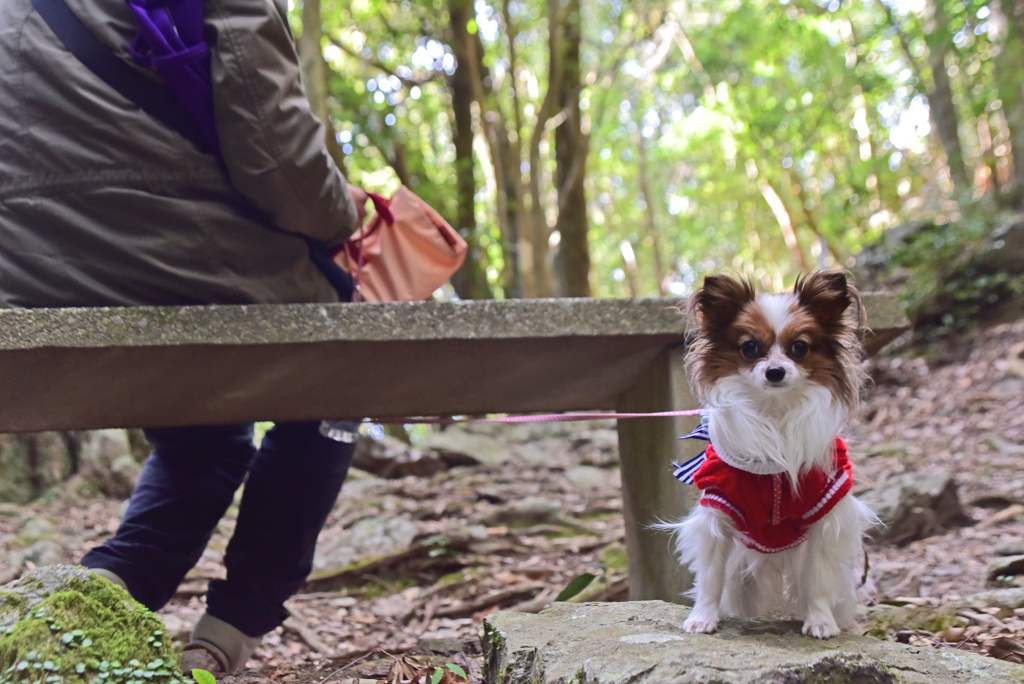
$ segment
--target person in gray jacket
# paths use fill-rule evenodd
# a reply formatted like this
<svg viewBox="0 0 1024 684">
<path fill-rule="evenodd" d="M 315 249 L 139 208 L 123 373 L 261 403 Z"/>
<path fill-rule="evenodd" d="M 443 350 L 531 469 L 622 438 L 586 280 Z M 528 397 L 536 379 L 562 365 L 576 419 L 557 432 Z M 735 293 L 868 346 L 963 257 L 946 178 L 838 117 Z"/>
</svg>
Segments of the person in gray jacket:
<svg viewBox="0 0 1024 684">
<path fill-rule="evenodd" d="M 206 0 L 205 21 L 220 158 L 207 154 L 118 93 L 74 57 L 27 0 L 1 0 L 0 5 L 0 307 L 27 307 L 337 302 L 340 294 L 311 260 L 310 244 L 338 247 L 360 224 L 365 193 L 349 187 L 325 148 L 323 126 L 312 113 L 301 87 L 299 65 L 283 6 L 271 0 Z M 298 589 L 310 570 L 316 537 L 347 475 L 353 445 L 324 438 L 315 423 L 276 424 L 257 449 L 251 425 L 147 429 L 153 449 L 117 534 L 83 558 L 83 564 L 121 585 L 151 609 L 161 608 L 196 561 L 243 480 L 248 478 L 234 533 L 225 555 L 226 579 L 211 583 L 206 609 L 183 656 L 183 667 L 228 672 L 242 667 L 262 636 L 286 618 L 283 602 Z M 94 36 L 135 69 L 126 49 L 138 28 L 123 0 L 66 0 L 68 7 Z"/>
</svg>

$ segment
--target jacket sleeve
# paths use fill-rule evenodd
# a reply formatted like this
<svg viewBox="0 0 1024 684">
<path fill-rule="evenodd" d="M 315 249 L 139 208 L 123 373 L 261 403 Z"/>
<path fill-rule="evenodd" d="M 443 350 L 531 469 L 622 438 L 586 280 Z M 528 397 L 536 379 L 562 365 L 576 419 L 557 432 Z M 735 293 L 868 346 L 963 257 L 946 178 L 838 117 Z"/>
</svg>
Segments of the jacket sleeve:
<svg viewBox="0 0 1024 684">
<path fill-rule="evenodd" d="M 299 62 L 285 14 L 270 0 L 207 0 L 207 24 L 215 33 L 211 61 L 215 115 L 222 154 L 232 185 L 269 215 L 281 229 L 315 238 L 333 247 L 342 243 L 357 227 L 356 209 L 349 194 L 346 181 L 326 149 L 323 125 L 311 110 L 300 82 Z"/>
</svg>

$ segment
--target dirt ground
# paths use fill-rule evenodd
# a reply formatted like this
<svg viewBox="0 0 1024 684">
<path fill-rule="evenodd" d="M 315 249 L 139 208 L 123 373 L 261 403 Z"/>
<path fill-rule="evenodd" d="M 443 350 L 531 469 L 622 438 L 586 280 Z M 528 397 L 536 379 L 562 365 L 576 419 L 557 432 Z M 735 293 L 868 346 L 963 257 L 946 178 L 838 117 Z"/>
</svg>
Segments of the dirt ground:
<svg viewBox="0 0 1024 684">
<path fill-rule="evenodd" d="M 596 577 L 580 596 L 589 600 L 626 599 L 621 499 L 611 423 L 566 427 L 529 435 L 519 427 L 500 428 L 512 454 L 505 464 L 455 467 L 430 475 L 385 479 L 359 473 L 349 481 L 321 537 L 322 548 L 342 545 L 346 531 L 361 521 L 395 519 L 410 522 L 414 541 L 368 559 L 317 568 L 317 578 L 288 603 L 293 617 L 266 638 L 244 674 L 219 678 L 223 683 L 397 681 L 433 673 L 435 666 L 452 663 L 443 681 L 458 681 L 450 672 L 465 671 L 472 682 L 481 681 L 478 634 L 483 616 L 496 609 L 539 610 L 575 578 L 588 573 Z M 1013 567 L 990 581 L 991 566 L 1001 557 L 1024 553 L 1024 359 L 1024 321 L 991 326 L 926 352 L 898 343 L 870 364 L 873 383 L 849 439 L 860 491 L 868 500 L 890 477 L 948 471 L 955 479 L 967 518 L 950 528 L 904 545 L 881 544 L 871 547 L 871 570 L 879 602 L 940 607 L 997 586 L 1015 586 Z M 7 581 L 34 563 L 21 554 L 31 527 L 49 529 L 46 562 L 71 562 L 116 529 L 123 501 L 78 499 L 57 493 L 28 506 L 0 508 L 0 580 Z M 960 621 L 940 632 L 894 630 L 890 637 L 939 648 L 966 648 L 1018 660 L 1024 652 L 1024 609 L 962 609 Z M 174 600 L 160 613 L 172 634 L 184 635 L 202 609 L 205 583 L 221 574 L 220 560 L 234 521 L 229 515 Z"/>
</svg>

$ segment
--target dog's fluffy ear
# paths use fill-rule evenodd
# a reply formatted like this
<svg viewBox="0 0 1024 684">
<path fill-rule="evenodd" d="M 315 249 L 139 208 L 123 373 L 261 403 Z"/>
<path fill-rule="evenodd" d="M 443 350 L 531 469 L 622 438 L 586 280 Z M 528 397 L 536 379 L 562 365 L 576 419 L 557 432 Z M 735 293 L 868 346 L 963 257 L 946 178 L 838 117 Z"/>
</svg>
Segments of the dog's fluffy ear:
<svg viewBox="0 0 1024 684">
<path fill-rule="evenodd" d="M 794 292 L 798 297 L 800 306 L 805 309 L 827 330 L 831 332 L 846 325 L 845 315 L 851 304 L 859 303 L 859 298 L 853 288 L 849 283 L 846 274 L 840 271 L 817 271 L 798 278 L 794 287 Z"/>
<path fill-rule="evenodd" d="M 744 307 L 755 299 L 755 291 L 749 282 L 722 275 L 710 275 L 705 277 L 703 286 L 697 290 L 691 298 L 688 307 L 688 313 L 691 324 L 695 324 L 706 334 L 715 331 L 722 331 L 733 323 Z"/>
</svg>

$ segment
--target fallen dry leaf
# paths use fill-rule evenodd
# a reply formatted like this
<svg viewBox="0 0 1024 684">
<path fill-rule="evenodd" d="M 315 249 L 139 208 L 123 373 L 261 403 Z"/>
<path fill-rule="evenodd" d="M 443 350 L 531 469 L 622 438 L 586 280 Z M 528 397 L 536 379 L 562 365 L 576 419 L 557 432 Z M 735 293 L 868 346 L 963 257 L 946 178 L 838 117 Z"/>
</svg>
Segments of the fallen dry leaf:
<svg viewBox="0 0 1024 684">
<path fill-rule="evenodd" d="M 1006 637 L 999 637 L 987 642 L 986 650 L 989 655 L 1000 660 L 1006 660 L 1018 663 L 1024 663 L 1024 643 L 1018 640 Z"/>
</svg>

